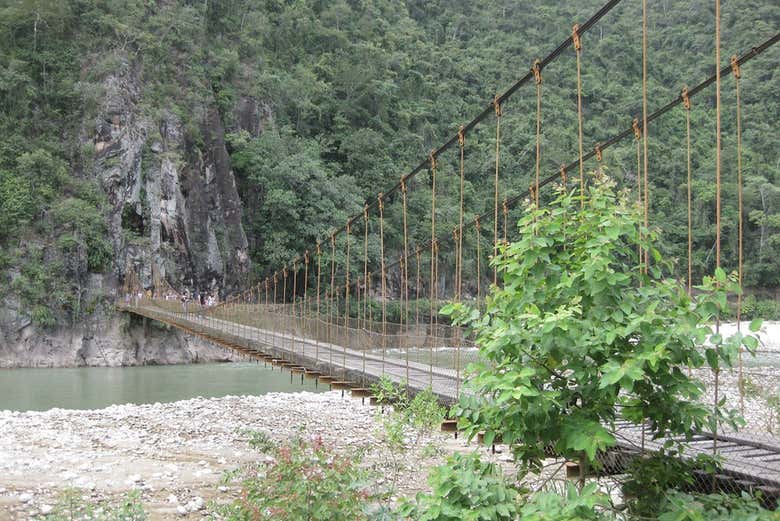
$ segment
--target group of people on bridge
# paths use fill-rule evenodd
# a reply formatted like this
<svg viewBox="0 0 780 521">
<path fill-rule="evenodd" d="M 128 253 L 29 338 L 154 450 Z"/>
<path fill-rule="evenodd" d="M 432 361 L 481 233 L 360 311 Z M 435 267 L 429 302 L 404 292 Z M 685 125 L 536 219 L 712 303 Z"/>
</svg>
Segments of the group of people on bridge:
<svg viewBox="0 0 780 521">
<path fill-rule="evenodd" d="M 152 290 L 140 291 L 136 292 L 127 292 L 125 295 L 125 301 L 126 305 L 132 304 L 136 307 L 140 306 L 141 301 L 145 299 L 150 300 L 181 301 L 183 313 L 187 313 L 191 303 L 196 307 L 193 309 L 199 309 L 212 307 L 218 304 L 218 299 L 217 295 L 198 291 L 191 292 L 187 290 L 183 293 L 178 294 L 170 290 L 162 296 L 155 294 Z"/>
</svg>

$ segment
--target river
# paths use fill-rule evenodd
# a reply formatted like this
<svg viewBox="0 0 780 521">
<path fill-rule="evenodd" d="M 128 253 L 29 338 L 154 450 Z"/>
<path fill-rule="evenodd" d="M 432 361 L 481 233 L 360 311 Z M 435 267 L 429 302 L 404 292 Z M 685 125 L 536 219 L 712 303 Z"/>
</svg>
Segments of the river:
<svg viewBox="0 0 780 521">
<path fill-rule="evenodd" d="M 313 380 L 306 379 L 301 383 L 300 377 L 296 375 L 291 383 L 290 373 L 252 363 L 223 363 L 109 368 L 97 367 L 69 368 L 45 368 L 0 370 L 0 410 L 41 411 L 54 408 L 73 409 L 99 409 L 115 404 L 136 404 L 172 402 L 197 397 L 211 398 L 232 395 L 261 395 L 271 392 L 326 391 L 328 385 L 322 385 L 316 390 Z"/>
</svg>

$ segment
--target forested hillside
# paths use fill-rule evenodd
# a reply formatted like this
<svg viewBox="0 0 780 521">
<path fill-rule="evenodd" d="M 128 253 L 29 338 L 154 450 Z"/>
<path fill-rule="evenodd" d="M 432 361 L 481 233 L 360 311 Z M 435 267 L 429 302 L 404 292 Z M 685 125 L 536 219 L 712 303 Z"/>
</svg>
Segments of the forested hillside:
<svg viewBox="0 0 780 521">
<path fill-rule="evenodd" d="M 41 325 L 71 324 L 97 310 L 120 284 L 127 267 L 151 258 L 160 268 L 141 274 L 147 286 L 162 277 L 173 287 L 227 292 L 242 280 L 264 277 L 290 260 L 394 183 L 526 71 L 535 59 L 547 54 L 602 5 L 602 0 L 566 2 L 439 0 L 196 0 L 5 0 L 0 9 L 0 285 L 19 311 Z M 780 48 L 775 48 L 744 66 L 742 79 L 746 286 L 772 296 L 780 283 L 780 160 L 777 122 L 780 118 Z M 623 131 L 641 111 L 641 2 L 625 0 L 583 38 L 583 78 L 586 146 Z M 652 111 L 676 97 L 684 85 L 695 85 L 713 72 L 713 3 L 708 0 L 650 0 L 649 105 Z M 678 275 L 685 272 L 687 234 L 685 120 L 680 107 L 650 126 L 651 223 L 663 228 L 663 249 L 679 261 Z M 695 278 L 714 269 L 714 88 L 692 100 Z M 543 72 L 542 175 L 577 157 L 575 54 L 570 50 Z M 501 191 L 509 196 L 527 189 L 534 173 L 535 91 L 530 85 L 506 103 L 502 125 Z M 780 25 L 780 4 L 765 0 L 723 1 L 723 57 L 740 54 L 774 35 Z M 728 76 L 723 83 L 724 266 L 736 268 L 736 170 L 734 80 Z M 467 142 L 466 203 L 470 215 L 492 208 L 494 125 L 490 118 Z M 456 155 L 441 158 L 438 225 L 449 231 L 457 221 Z M 605 153 L 604 166 L 620 182 L 633 187 L 637 173 L 634 143 L 630 141 Z M 423 240 L 430 235 L 428 196 L 420 189 L 411 198 L 410 234 Z M 388 212 L 388 234 L 399 238 L 400 213 Z"/>
</svg>

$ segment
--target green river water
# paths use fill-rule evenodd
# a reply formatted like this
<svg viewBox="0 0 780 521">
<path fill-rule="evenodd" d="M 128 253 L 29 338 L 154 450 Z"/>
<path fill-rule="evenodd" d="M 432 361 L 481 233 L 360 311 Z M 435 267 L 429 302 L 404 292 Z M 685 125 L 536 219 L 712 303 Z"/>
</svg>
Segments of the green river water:
<svg viewBox="0 0 780 521">
<path fill-rule="evenodd" d="M 291 384 L 290 373 L 252 363 L 225 363 L 221 364 L 206 364 L 104 368 L 99 367 L 22 369 L 0 370 L 0 410 L 39 411 L 55 408 L 78 409 L 95 409 L 107 407 L 113 404 L 170 402 L 198 397 L 219 397 L 229 395 L 260 395 L 272 392 L 327 391 L 328 385 L 321 385 L 316 389 L 313 381 L 306 379 L 302 384 L 299 376 L 295 376 Z"/>
</svg>

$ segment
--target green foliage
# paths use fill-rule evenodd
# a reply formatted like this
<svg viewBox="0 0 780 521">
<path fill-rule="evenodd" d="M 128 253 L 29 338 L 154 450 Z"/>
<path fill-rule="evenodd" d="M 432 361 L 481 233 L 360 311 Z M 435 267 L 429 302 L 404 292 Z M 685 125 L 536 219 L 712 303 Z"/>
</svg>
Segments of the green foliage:
<svg viewBox="0 0 780 521">
<path fill-rule="evenodd" d="M 140 500 L 140 495 L 138 491 L 128 492 L 118 505 L 106 501 L 97 503 L 85 499 L 77 489 L 70 489 L 62 493 L 51 513 L 42 517 L 48 521 L 72 521 L 86 519 L 93 521 L 144 521 L 148 519 Z"/>
<path fill-rule="evenodd" d="M 262 452 L 272 452 L 277 446 L 267 433 L 263 431 L 247 431 L 246 434 L 250 437 L 248 442 L 251 447 L 259 450 Z"/>
<path fill-rule="evenodd" d="M 405 501 L 400 508 L 401 515 L 419 521 L 484 521 L 515 520 L 519 511 L 519 492 L 508 483 L 498 467 L 491 463 L 482 462 L 476 452 L 466 455 L 456 454 L 447 459 L 447 464 L 431 470 L 428 481 L 432 489 L 430 494 L 418 493 L 414 501 Z"/>
<path fill-rule="evenodd" d="M 252 187 L 262 187 L 257 195 L 258 211 L 249 223 L 248 234 L 263 238 L 262 245 L 258 244 L 254 255 L 269 266 L 276 267 L 286 264 L 297 254 L 308 248 L 334 226 L 346 222 L 347 217 L 359 210 L 359 200 L 353 190 L 354 180 L 337 172 L 321 158 L 324 152 L 317 141 L 296 136 L 291 129 L 284 128 L 263 133 L 259 138 L 251 139 L 245 134 L 229 136 L 233 165 L 246 191 L 251 193 Z"/>
<path fill-rule="evenodd" d="M 371 385 L 371 391 L 373 396 L 380 405 L 392 405 L 395 413 L 399 414 L 401 421 L 421 433 L 430 433 L 440 426 L 446 415 L 446 408 L 440 405 L 437 397 L 429 387 L 419 392 L 410 398 L 405 384 L 396 385 L 389 377 L 383 376 L 379 381 Z"/>
<path fill-rule="evenodd" d="M 662 452 L 634 459 L 628 470 L 628 477 L 623 484 L 623 491 L 630 511 L 633 515 L 643 518 L 657 516 L 664 499 L 672 489 L 684 490 L 695 485 L 694 470 L 703 470 L 709 473 L 717 472 L 716 462 L 708 455 L 699 455 L 693 459 L 682 459 L 679 454 Z"/>
<path fill-rule="evenodd" d="M 89 302 L 85 302 L 85 289 L 89 272 L 103 272 L 110 267 L 113 256 L 112 246 L 106 238 L 107 229 L 100 210 L 93 202 L 77 197 L 63 197 L 51 203 L 42 230 L 53 237 L 52 242 L 42 245 L 33 241 L 12 253 L 12 261 L 19 266 L 19 274 L 12 281 L 11 288 L 22 300 L 35 324 L 45 327 L 50 327 L 65 323 L 72 323 L 82 318 L 87 311 L 96 311 L 98 302 L 94 297 Z M 101 200 L 82 186 L 74 185 L 80 194 L 97 201 Z"/>
<path fill-rule="evenodd" d="M 278 447 L 273 452 L 274 460 L 262 468 L 248 470 L 242 485 L 242 498 L 229 505 L 218 507 L 217 511 L 221 519 L 236 520 L 293 519 L 347 521 L 366 520 L 374 497 L 369 488 L 366 472 L 360 468 L 360 457 L 353 454 L 347 455 L 337 453 L 317 439 L 309 443 L 298 439 Z"/>
<path fill-rule="evenodd" d="M 753 295 L 746 295 L 742 302 L 742 318 L 747 319 L 760 318 L 766 320 L 776 320 L 780 319 L 780 303 L 774 300 L 768 299 L 760 299 Z"/>
<path fill-rule="evenodd" d="M 423 435 L 430 434 L 439 428 L 446 415 L 446 409 L 439 404 L 438 399 L 429 387 L 410 398 L 405 384 L 396 385 L 387 377 L 383 377 L 377 382 L 371 385 L 372 396 L 382 405 L 380 420 L 382 428 L 379 435 L 383 445 L 387 450 L 387 457 L 392 473 L 389 477 L 390 485 L 390 493 L 394 492 L 398 476 L 410 449 L 417 448 Z M 430 454 L 433 449 L 430 445 L 423 448 L 422 455 L 436 455 Z M 392 409 L 385 413 L 384 405 L 391 405 Z"/>
<path fill-rule="evenodd" d="M 706 495 L 677 492 L 670 492 L 661 505 L 661 513 L 658 517 L 658 521 L 730 521 L 734 520 L 747 521 L 775 521 L 780 520 L 780 512 L 763 509 L 756 499 L 743 492 L 741 497 L 725 494 L 714 494 Z"/>
<path fill-rule="evenodd" d="M 729 339 L 712 336 L 713 345 L 704 345 L 713 317 L 727 309 L 726 293 L 735 290 L 733 280 L 721 270 L 706 280 L 693 302 L 681 285 L 665 276 L 668 266 L 654 247 L 656 234 L 641 227 L 637 208 L 622 194 L 615 194 L 610 180 L 597 176 L 580 209 L 580 196 L 563 192 L 544 209 L 528 209 L 518 223 L 520 239 L 504 248 L 494 262 L 502 276 L 502 285 L 492 288 L 484 314 L 460 304 L 447 305 L 441 312 L 452 316 L 455 323 L 469 326 L 475 333 L 483 361 L 471 366 L 468 385 L 472 392 L 464 396 L 456 411 L 460 425 L 471 436 L 484 429 L 486 444 L 499 434 L 506 443 L 515 444 L 516 457 L 535 468 L 539 466 L 547 448 L 552 447 L 564 457 L 597 465 L 597 453 L 616 444 L 612 428 L 618 415 L 637 424 L 650 421 L 649 436 L 686 435 L 724 423 L 737 424 L 733 414 L 720 408 L 715 412 L 698 402 L 704 389 L 702 383 L 688 376 L 680 367 L 730 367 L 736 360 L 740 344 L 751 350 L 757 346 L 755 337 L 738 334 Z M 646 275 L 638 270 L 637 247 L 642 244 L 653 260 Z"/>
<path fill-rule="evenodd" d="M 409 424 L 418 432 L 430 433 L 438 429 L 445 418 L 447 410 L 438 403 L 438 399 L 429 387 L 428 388 L 419 392 L 412 398 L 407 407 L 403 411 Z"/>
<path fill-rule="evenodd" d="M 27 222 L 34 216 L 37 207 L 30 186 L 23 178 L 15 176 L 8 172 L 0 171 L 0 237 L 4 237 L 8 236 L 18 228 L 18 226 Z"/>
<path fill-rule="evenodd" d="M 534 494 L 522 508 L 520 512 L 520 518 L 524 521 L 602 521 L 615 520 L 614 516 L 604 510 L 608 505 L 608 498 L 602 493 L 597 490 L 597 484 L 592 483 L 579 490 L 571 483 L 567 481 L 565 495 L 551 492 L 542 492 Z"/>
<path fill-rule="evenodd" d="M 110 243 L 105 239 L 107 231 L 101 212 L 91 203 L 77 198 L 64 198 L 59 201 L 51 208 L 50 215 L 53 229 L 59 233 L 68 235 L 61 236 L 58 243 L 65 259 L 80 249 L 86 250 L 87 262 L 86 269 L 93 272 L 101 272 L 109 267 L 113 254 Z"/>
<path fill-rule="evenodd" d="M 382 376 L 377 382 L 371 384 L 370 388 L 372 395 L 380 405 L 386 405 L 399 404 L 399 408 L 403 409 L 408 401 L 408 396 L 404 387 L 400 385 L 396 385 L 390 377 L 386 376 Z"/>
<path fill-rule="evenodd" d="M 163 113 L 178 115 L 196 158 L 204 148 L 203 118 L 214 107 L 231 135 L 226 139 L 243 204 L 244 222 L 257 275 L 263 277 L 308 247 L 390 186 L 444 140 L 532 63 L 568 36 L 572 20 L 584 20 L 601 6 L 602 1 L 504 4 L 430 1 L 210 1 L 129 2 L 85 0 L 24 0 L 0 7 L 0 249 L 32 233 L 47 242 L 59 236 L 59 229 L 39 230 L 39 219 L 60 195 L 92 201 L 72 188 L 74 180 L 92 179 L 95 148 L 88 140 L 105 98 L 106 77 L 142 79 L 136 98 L 141 115 L 159 124 Z M 765 74 L 777 61 L 777 47 L 743 67 L 743 152 L 746 286 L 775 288 L 780 282 L 780 232 L 777 148 L 771 119 L 759 116 L 778 113 L 777 83 Z M 587 50 L 583 68 L 586 142 L 592 143 L 622 131 L 636 112 L 636 64 L 642 60 L 638 48 L 624 43 L 635 34 L 638 5 L 619 7 L 583 37 Z M 711 4 L 704 0 L 694 0 L 681 6 L 650 6 L 650 108 L 677 96 L 682 85 L 696 83 L 710 73 L 708 32 L 701 22 L 711 17 Z M 685 151 L 678 145 L 685 130 L 681 112 L 674 110 L 653 123 L 650 222 L 663 223 L 667 233 L 656 245 L 668 258 L 679 259 L 672 274 L 683 275 L 686 255 Z M 693 131 L 694 279 L 713 271 L 714 200 L 711 134 Z M 543 96 L 543 165 L 576 157 L 575 128 L 574 77 L 549 71 Z M 501 172 L 500 191 L 510 195 L 530 183 L 534 159 L 527 146 L 533 137 L 531 98 L 519 91 L 503 115 Z M 773 33 L 780 10 L 764 0 L 749 0 L 723 10 L 731 29 L 723 35 L 723 56 L 744 51 Z M 492 177 L 484 175 L 494 150 L 489 123 L 467 136 L 465 198 L 469 215 L 491 209 Z M 409 186 L 409 244 L 421 244 L 430 234 L 428 182 L 421 175 Z M 437 223 L 441 230 L 451 230 L 458 218 L 457 176 L 439 176 Z M 603 160 L 631 184 L 635 176 L 632 143 L 610 147 Z M 401 217 L 397 196 L 386 205 L 386 253 L 391 259 L 400 253 Z M 734 172 L 734 117 L 723 117 L 724 173 Z M 736 222 L 735 175 L 724 175 L 723 223 Z M 693 129 L 711 127 L 715 108 L 703 98 L 692 108 Z M 723 265 L 736 266 L 736 226 L 723 227 Z M 260 127 L 246 133 L 238 107 L 247 99 L 257 103 Z M 370 224 L 369 268 L 376 276 L 380 264 L 376 222 Z M 453 256 L 441 249 L 442 275 L 451 289 Z M 554 67 L 571 68 L 573 55 L 564 52 Z M 732 107 L 734 94 L 726 82 L 723 89 L 724 106 Z M 99 253 L 90 264 L 105 270 L 106 258 Z M 467 258 L 463 272 L 474 274 L 474 258 Z M 466 294 L 475 294 L 475 281 L 468 275 Z M 454 157 L 441 157 L 442 168 L 451 169 Z M 463 247 L 473 253 L 475 239 L 468 236 Z M 399 309 L 389 305 L 389 317 L 400 317 Z M 482 265 L 486 266 L 490 248 L 484 247 Z M 98 194 L 100 189 L 94 180 L 87 183 Z"/>
</svg>

